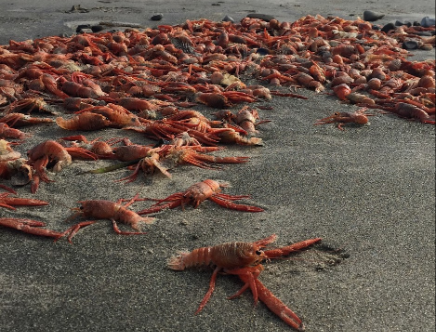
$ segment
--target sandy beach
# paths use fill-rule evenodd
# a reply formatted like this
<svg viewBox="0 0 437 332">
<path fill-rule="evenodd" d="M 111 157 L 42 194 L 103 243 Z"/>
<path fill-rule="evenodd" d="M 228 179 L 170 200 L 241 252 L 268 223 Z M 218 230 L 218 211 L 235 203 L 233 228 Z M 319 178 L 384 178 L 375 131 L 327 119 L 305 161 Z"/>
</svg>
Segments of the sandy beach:
<svg viewBox="0 0 437 332">
<path fill-rule="evenodd" d="M 255 308 L 250 291 L 233 300 L 226 299 L 242 287 L 242 282 L 235 276 L 219 275 L 214 293 L 202 313 L 193 315 L 207 290 L 212 270 L 204 268 L 176 272 L 167 268 L 167 260 L 177 252 L 234 241 L 252 242 L 276 233 L 279 237 L 273 248 L 320 236 L 322 243 L 288 259 L 273 260 L 265 264 L 260 280 L 301 318 L 308 332 L 333 331 L 435 331 L 436 233 L 436 130 L 434 126 L 375 112 L 368 125 L 346 125 L 343 132 L 333 125 L 313 126 L 316 121 L 338 111 L 354 111 L 359 107 L 341 103 L 334 96 L 299 88 L 297 93 L 309 99 L 276 97 L 250 106 L 271 106 L 272 110 L 260 110 L 260 117 L 271 121 L 258 127 L 265 145 L 260 147 L 230 146 L 214 155 L 251 157 L 248 163 L 224 166 L 222 171 L 180 165 L 172 170 L 172 180 L 158 174 L 146 177 L 141 174 L 136 181 L 126 184 L 114 181 L 131 174 L 125 169 L 103 174 L 91 174 L 85 172 L 112 164 L 106 160 L 90 161 L 77 160 L 59 173 L 48 173 L 55 182 L 42 184 L 34 196 L 28 186 L 17 188 L 20 197 L 36 198 L 50 202 L 49 206 L 12 210 L 0 209 L 0 217 L 29 218 L 44 221 L 50 229 L 62 231 L 76 222 L 66 220 L 80 200 L 132 198 L 137 193 L 142 197 L 163 198 L 205 179 L 224 180 L 233 185 L 224 192 L 234 195 L 252 195 L 246 203 L 264 208 L 263 213 L 245 213 L 222 208 L 208 200 L 198 208 L 166 210 L 155 215 L 156 223 L 142 227 L 146 235 L 122 236 L 115 234 L 110 220 L 102 220 L 80 231 L 70 244 L 64 239 L 57 242 L 0 227 L 0 330 L 9 331 L 293 331 L 261 302 Z M 153 27 L 159 24 L 173 25 L 201 18 L 219 21 L 228 14 L 237 22 L 250 13 L 270 14 L 280 21 L 294 21 L 306 15 L 338 16 L 352 21 L 368 9 L 385 14 L 375 25 L 397 21 L 419 21 L 426 16 L 435 17 L 435 4 L 430 1 L 332 1 L 252 2 L 207 1 L 172 1 L 170 5 L 159 1 L 89 1 L 80 5 L 89 12 L 70 11 L 76 2 L 54 3 L 44 0 L 34 3 L 18 0 L 13 2 L 0 1 L 0 44 L 62 34 L 73 34 L 78 25 L 102 22 L 121 22 Z M 80 133 L 67 132 L 53 124 L 22 128 L 33 136 L 15 149 L 23 154 L 42 141 Z M 107 129 L 85 134 L 89 140 L 96 138 L 127 137 L 134 143 L 149 144 L 154 142 L 133 131 Z M 431 51 L 414 50 L 414 59 L 435 59 L 435 48 Z M 202 105 L 194 107 L 210 118 L 215 110 Z M 136 202 L 131 208 L 137 211 L 151 205 L 147 202 Z M 161 22 L 150 21 L 150 16 L 163 13 Z"/>
</svg>

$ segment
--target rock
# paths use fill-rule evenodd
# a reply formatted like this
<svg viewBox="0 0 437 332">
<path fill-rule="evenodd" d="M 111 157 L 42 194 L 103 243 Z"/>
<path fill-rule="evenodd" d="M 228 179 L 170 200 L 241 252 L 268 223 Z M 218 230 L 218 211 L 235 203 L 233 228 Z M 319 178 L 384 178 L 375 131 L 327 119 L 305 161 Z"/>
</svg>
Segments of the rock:
<svg viewBox="0 0 437 332">
<path fill-rule="evenodd" d="M 163 16 L 164 15 L 160 13 L 158 14 L 153 15 L 150 19 L 153 21 L 158 21 L 162 20 Z"/>
<path fill-rule="evenodd" d="M 185 39 L 182 39 L 178 37 L 174 37 L 176 38 L 170 38 L 171 43 L 177 48 L 182 50 L 184 53 L 193 54 L 195 53 L 195 50 L 191 42 L 189 42 Z"/>
<path fill-rule="evenodd" d="M 406 26 L 411 27 L 412 23 L 408 21 L 402 22 L 398 20 L 396 20 L 395 25 L 396 26 L 401 26 L 405 25 Z"/>
<path fill-rule="evenodd" d="M 378 13 L 369 10 L 365 10 L 363 14 L 363 19 L 366 21 L 375 21 L 384 17 L 386 15 Z"/>
<path fill-rule="evenodd" d="M 274 16 L 266 14 L 254 13 L 250 13 L 252 14 L 248 14 L 247 17 L 252 18 L 262 19 L 263 20 L 268 22 L 273 19 L 274 19 Z"/>
<path fill-rule="evenodd" d="M 425 17 L 421 20 L 421 23 L 420 21 L 422 27 L 428 27 L 435 26 L 436 24 L 436 19 L 434 18 L 430 18 L 427 16 Z"/>
<path fill-rule="evenodd" d="M 265 48 L 258 48 L 256 51 L 256 53 L 265 56 L 263 55 L 267 55 L 269 54 L 269 50 Z"/>
<path fill-rule="evenodd" d="M 78 25 L 76 29 L 76 33 L 79 33 L 81 30 L 86 29 L 91 29 L 91 28 L 90 24 L 80 24 L 82 25 Z"/>
<path fill-rule="evenodd" d="M 402 45 L 402 48 L 409 50 L 415 49 L 419 48 L 419 43 L 417 41 L 413 40 L 405 40 Z"/>
<path fill-rule="evenodd" d="M 384 25 L 382 29 L 380 30 L 383 32 L 387 33 L 388 31 L 396 29 L 396 27 L 393 23 L 389 23 L 385 25 Z"/>
<path fill-rule="evenodd" d="M 95 25 L 91 26 L 91 28 L 92 32 L 96 33 L 101 31 L 104 30 L 104 27 L 100 25 Z"/>
<path fill-rule="evenodd" d="M 236 21 L 230 16 L 227 15 L 221 20 L 225 22 L 230 22 L 234 23 Z"/>
</svg>

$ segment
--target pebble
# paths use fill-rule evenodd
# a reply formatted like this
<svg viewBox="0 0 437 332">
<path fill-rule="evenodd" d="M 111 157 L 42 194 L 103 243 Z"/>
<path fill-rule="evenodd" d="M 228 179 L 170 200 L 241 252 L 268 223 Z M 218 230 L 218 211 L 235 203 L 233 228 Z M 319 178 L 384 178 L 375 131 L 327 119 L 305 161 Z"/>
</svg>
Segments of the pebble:
<svg viewBox="0 0 437 332">
<path fill-rule="evenodd" d="M 163 16 L 164 15 L 160 13 L 158 14 L 153 15 L 150 19 L 153 21 L 158 21 L 162 20 Z"/>
<path fill-rule="evenodd" d="M 225 22 L 230 22 L 234 23 L 236 21 L 230 16 L 227 15 L 221 20 Z"/>
<path fill-rule="evenodd" d="M 269 50 L 265 48 L 258 48 L 256 51 L 256 53 L 265 56 L 263 55 L 267 55 L 269 54 Z"/>
<path fill-rule="evenodd" d="M 387 33 L 388 31 L 396 29 L 396 28 L 395 24 L 391 23 L 387 23 L 389 24 L 384 25 L 382 29 L 380 30 L 383 32 Z"/>
<path fill-rule="evenodd" d="M 101 31 L 105 28 L 103 26 L 99 25 L 95 25 L 91 26 L 91 28 L 92 32 L 96 33 Z"/>
<path fill-rule="evenodd" d="M 91 29 L 91 26 L 88 24 L 80 24 L 82 25 L 78 25 L 76 29 L 76 33 L 78 33 L 82 31 L 84 29 Z"/>
<path fill-rule="evenodd" d="M 396 20 L 395 25 L 396 26 L 401 26 L 405 25 L 406 26 L 411 27 L 412 23 L 408 21 L 402 22 L 398 20 Z"/>
<path fill-rule="evenodd" d="M 384 17 L 386 15 L 378 13 L 369 10 L 365 10 L 363 14 L 363 19 L 366 21 L 375 21 Z"/>
<path fill-rule="evenodd" d="M 266 14 L 254 13 L 250 13 L 252 14 L 248 14 L 247 17 L 252 18 L 261 19 L 268 22 L 276 17 Z"/>
<path fill-rule="evenodd" d="M 402 48 L 405 49 L 410 50 L 419 48 L 419 45 L 417 41 L 413 40 L 405 40 L 402 45 Z"/>
<path fill-rule="evenodd" d="M 425 17 L 421 20 L 421 23 L 420 21 L 422 27 L 428 27 L 435 26 L 436 24 L 436 19 L 434 18 L 430 18 L 427 16 Z"/>
</svg>

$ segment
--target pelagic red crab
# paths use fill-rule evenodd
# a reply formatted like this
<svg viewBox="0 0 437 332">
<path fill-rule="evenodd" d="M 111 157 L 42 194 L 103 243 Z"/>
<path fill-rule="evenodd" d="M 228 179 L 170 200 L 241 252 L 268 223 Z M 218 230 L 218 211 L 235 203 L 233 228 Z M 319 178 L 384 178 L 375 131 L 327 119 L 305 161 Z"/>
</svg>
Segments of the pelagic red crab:
<svg viewBox="0 0 437 332">
<path fill-rule="evenodd" d="M 291 245 L 275 249 L 265 250 L 263 249 L 277 238 L 274 234 L 266 238 L 253 242 L 233 242 L 221 244 L 215 246 L 198 248 L 190 252 L 180 252 L 169 260 L 168 265 L 170 269 L 180 271 L 190 267 L 203 266 L 214 266 L 214 271 L 210 282 L 209 289 L 197 309 L 196 314 L 200 312 L 205 306 L 210 298 L 215 288 L 215 282 L 219 271 L 228 274 L 237 275 L 245 284 L 239 291 L 229 298 L 235 298 L 242 294 L 246 289 L 250 288 L 252 292 L 255 303 L 259 300 L 264 303 L 267 307 L 277 315 L 287 324 L 299 331 L 304 331 L 304 326 L 300 318 L 289 308 L 266 288 L 258 278 L 260 273 L 264 269 L 261 264 L 264 260 L 268 260 L 288 255 L 293 252 L 301 250 L 321 241 L 321 237 L 299 242 Z"/>
</svg>

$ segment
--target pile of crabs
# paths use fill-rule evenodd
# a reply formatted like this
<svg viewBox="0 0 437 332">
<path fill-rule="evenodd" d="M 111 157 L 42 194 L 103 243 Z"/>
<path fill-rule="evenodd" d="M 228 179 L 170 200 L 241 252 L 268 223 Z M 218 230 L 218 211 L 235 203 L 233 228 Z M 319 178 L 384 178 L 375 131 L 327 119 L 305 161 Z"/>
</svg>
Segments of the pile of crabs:
<svg viewBox="0 0 437 332">
<path fill-rule="evenodd" d="M 29 184 L 31 193 L 36 193 L 42 181 L 49 185 L 52 181 L 46 170 L 60 172 L 76 159 L 91 160 L 103 159 L 115 162 L 112 166 L 95 171 L 102 173 L 119 168 L 128 168 L 132 173 L 118 181 L 133 182 L 141 172 L 148 176 L 158 172 L 171 179 L 171 170 L 180 163 L 208 169 L 218 169 L 216 164 L 249 162 L 249 157 L 217 156 L 212 153 L 224 149 L 223 144 L 263 146 L 256 126 L 269 120 L 260 120 L 258 111 L 267 106 L 250 106 L 271 100 L 273 96 L 307 99 L 297 93 L 298 88 L 314 89 L 316 93 L 327 93 L 345 103 L 356 104 L 360 109 L 354 112 L 338 112 L 317 121 L 315 125 L 334 123 L 342 130 L 345 123 L 367 124 L 370 109 L 427 124 L 435 124 L 435 61 L 408 61 L 409 52 L 400 47 L 404 42 L 413 38 L 422 49 L 429 50 L 435 47 L 435 27 L 401 26 L 387 32 L 361 19 L 351 21 L 336 17 L 325 18 L 317 15 L 304 17 L 294 22 L 265 21 L 247 17 L 237 24 L 230 22 L 214 22 L 204 19 L 173 26 L 162 25 L 155 28 L 77 35 L 70 37 L 49 37 L 19 42 L 13 41 L 0 47 L 0 176 L 5 193 L 0 194 L 0 208 L 15 209 L 19 206 L 42 206 L 50 203 L 35 199 L 20 198 L 7 182 L 20 177 L 21 185 Z M 250 288 L 255 301 L 261 300 L 286 323 L 298 330 L 304 330 L 300 318 L 269 291 L 258 279 L 264 260 L 284 256 L 319 242 L 318 238 L 271 250 L 262 250 L 276 238 L 272 236 L 252 243 L 237 242 L 196 249 L 189 253 L 181 253 L 169 261 L 169 268 L 179 270 L 199 265 L 215 266 L 209 289 L 197 312 L 202 309 L 213 292 L 216 276 L 221 271 L 239 276 L 245 285 L 233 298 Z M 137 196 L 115 202 L 102 200 L 81 201 L 72 218 L 82 215 L 87 219 L 110 219 L 117 234 L 142 234 L 140 224 L 153 222 L 154 218 L 145 216 L 166 209 L 189 205 L 197 208 L 206 198 L 226 208 L 247 212 L 262 212 L 263 208 L 237 203 L 249 195 L 231 195 L 220 192 L 229 184 L 209 179 L 190 186 L 185 192 L 175 193 L 138 212 L 127 209 L 135 202 L 153 200 Z M 62 232 L 46 229 L 42 221 L 8 217 L 0 219 L 0 225 L 36 235 L 51 237 L 57 240 L 66 236 L 69 242 L 81 228 L 95 222 L 89 220 L 81 222 Z M 38 125 L 61 127 L 67 133 L 58 139 L 36 142 L 24 158 L 18 150 L 20 142 L 31 137 L 18 128 Z M 134 131 L 156 142 L 151 145 L 136 144 L 125 138 L 88 141 L 84 132 L 97 131 L 105 128 L 115 128 Z M 212 119 L 194 109 L 199 103 L 217 109 Z M 126 223 L 134 229 L 132 233 L 120 230 L 116 222 Z"/>
</svg>

